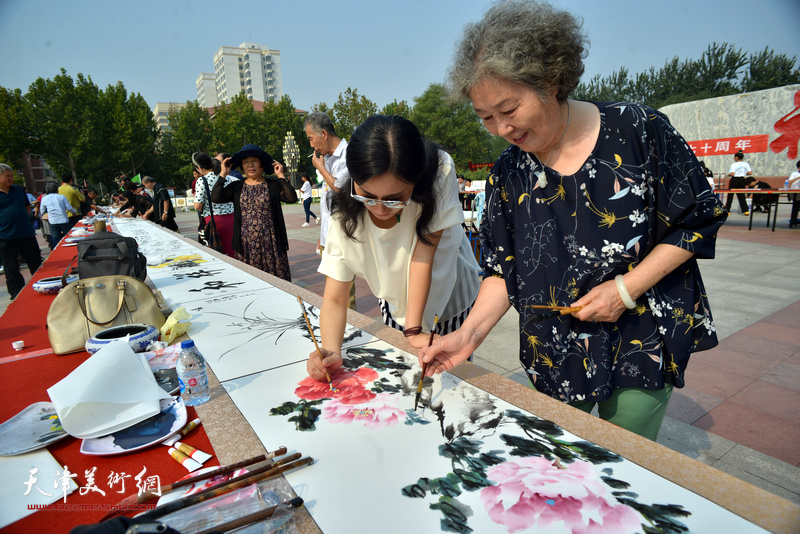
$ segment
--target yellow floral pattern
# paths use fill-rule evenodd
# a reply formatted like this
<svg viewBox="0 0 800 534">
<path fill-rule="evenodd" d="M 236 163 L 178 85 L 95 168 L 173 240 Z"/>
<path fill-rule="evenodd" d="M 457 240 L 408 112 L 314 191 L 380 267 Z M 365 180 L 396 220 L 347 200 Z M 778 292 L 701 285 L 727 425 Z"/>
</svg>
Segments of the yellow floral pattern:
<svg viewBox="0 0 800 534">
<path fill-rule="evenodd" d="M 602 123 L 596 148 L 577 173 L 567 176 L 545 167 L 548 186 L 538 187 L 536 174 L 543 166 L 534 156 L 512 146 L 497 160 L 487 187 L 485 215 L 481 230 L 485 254 L 484 267 L 486 276 L 503 276 L 510 300 L 520 314 L 520 360 L 538 390 L 565 401 L 606 400 L 617 387 L 660 389 L 668 383 L 680 388 L 690 353 L 715 346 L 717 339 L 696 259 L 692 258 L 639 298 L 634 309 L 625 312 L 616 323 L 584 323 L 569 315 L 526 325 L 527 318 L 538 311 L 528 305 L 569 305 L 597 285 L 631 269 L 657 244 L 670 244 L 693 252 L 695 257 L 713 258 L 716 234 L 726 215 L 713 193 L 688 145 L 662 114 L 647 107 L 624 103 L 598 103 Z"/>
</svg>

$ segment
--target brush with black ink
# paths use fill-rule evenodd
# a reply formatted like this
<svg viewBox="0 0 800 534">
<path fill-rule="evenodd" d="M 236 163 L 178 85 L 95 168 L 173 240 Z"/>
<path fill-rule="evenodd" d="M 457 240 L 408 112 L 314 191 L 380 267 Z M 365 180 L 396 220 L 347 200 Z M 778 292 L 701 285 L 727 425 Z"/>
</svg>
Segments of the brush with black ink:
<svg viewBox="0 0 800 534">
<path fill-rule="evenodd" d="M 300 304 L 302 312 L 304 318 L 311 337 L 314 343 L 316 349 L 321 359 L 323 358 L 321 350 L 317 343 L 316 338 L 307 315 L 304 305 L 303 301 L 300 296 L 297 296 L 297 299 Z M 325 374 L 329 385 L 329 390 L 333 390 L 332 380 L 330 375 L 326 370 Z"/>
<path fill-rule="evenodd" d="M 584 306 L 570 307 L 550 306 L 536 305 L 526 306 L 526 307 L 549 310 L 542 313 L 538 313 L 533 315 L 525 321 L 524 325 L 540 322 L 551 318 L 573 313 L 579 311 Z"/>
<path fill-rule="evenodd" d="M 418 405 L 423 387 L 423 383 L 428 364 L 426 361 L 423 365 L 420 379 L 416 393 L 415 398 L 415 404 L 414 409 L 416 412 Z M 428 344 L 429 348 L 432 344 L 434 337 L 435 328 L 438 322 L 438 314 L 435 317 Z"/>
</svg>

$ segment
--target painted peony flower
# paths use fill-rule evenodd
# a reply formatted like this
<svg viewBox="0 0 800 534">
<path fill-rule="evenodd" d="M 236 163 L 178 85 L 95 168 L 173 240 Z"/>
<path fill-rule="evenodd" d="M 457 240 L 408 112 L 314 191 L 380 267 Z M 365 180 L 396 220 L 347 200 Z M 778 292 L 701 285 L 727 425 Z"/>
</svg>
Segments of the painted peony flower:
<svg viewBox="0 0 800 534">
<path fill-rule="evenodd" d="M 378 378 L 378 373 L 372 369 L 363 367 L 353 371 L 340 369 L 331 375 L 333 388 L 329 388 L 329 383 L 308 377 L 298 383 L 295 393 L 298 397 L 307 400 L 316 400 L 326 398 L 333 398 L 344 404 L 359 404 L 375 398 L 375 394 L 365 387 Z"/>
<path fill-rule="evenodd" d="M 502 463 L 487 469 L 487 477 L 497 483 L 481 490 L 481 501 L 493 521 L 506 527 L 509 532 L 540 529 L 559 528 L 578 534 L 590 534 L 602 532 L 626 533 L 639 531 L 641 527 L 641 516 L 631 508 L 615 501 L 606 485 L 597 479 L 592 464 L 580 460 L 569 464 L 557 464 L 542 457 L 525 457 Z"/>
<path fill-rule="evenodd" d="M 336 400 L 327 402 L 322 406 L 322 416 L 328 421 L 335 424 L 341 424 L 360 423 L 369 428 L 381 428 L 395 425 L 405 419 L 407 413 L 397 407 L 398 396 L 387 393 L 382 393 L 377 395 L 375 399 L 369 402 L 356 405 L 350 404 L 344 404 Z"/>
</svg>

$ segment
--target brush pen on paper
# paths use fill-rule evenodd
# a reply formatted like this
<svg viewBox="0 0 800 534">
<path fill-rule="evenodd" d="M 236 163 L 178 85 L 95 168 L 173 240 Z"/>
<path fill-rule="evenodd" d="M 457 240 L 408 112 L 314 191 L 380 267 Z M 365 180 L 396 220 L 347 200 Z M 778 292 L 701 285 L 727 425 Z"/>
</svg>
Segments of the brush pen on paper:
<svg viewBox="0 0 800 534">
<path fill-rule="evenodd" d="M 424 363 L 422 369 L 420 380 L 418 386 L 415 397 L 415 404 L 414 409 L 416 412 L 418 405 L 423 387 L 423 383 L 428 364 L 429 363 Z M 428 345 L 429 348 L 432 344 L 434 337 L 435 328 L 438 322 L 438 315 L 436 315 L 430 334 Z"/>
<path fill-rule="evenodd" d="M 540 322 L 551 318 L 573 313 L 581 310 L 583 306 L 571 307 L 547 306 L 534 305 L 525 307 L 550 310 L 545 312 L 535 314 L 525 321 L 524 325 Z"/>
<path fill-rule="evenodd" d="M 316 350 L 322 360 L 323 358 L 322 353 L 320 348 L 318 344 L 309 320 L 301 297 L 297 296 L 297 299 L 300 304 L 303 316 L 307 325 L 310 335 L 314 343 Z M 327 380 L 329 384 L 329 390 L 334 390 L 330 374 L 326 371 L 325 373 Z"/>
</svg>

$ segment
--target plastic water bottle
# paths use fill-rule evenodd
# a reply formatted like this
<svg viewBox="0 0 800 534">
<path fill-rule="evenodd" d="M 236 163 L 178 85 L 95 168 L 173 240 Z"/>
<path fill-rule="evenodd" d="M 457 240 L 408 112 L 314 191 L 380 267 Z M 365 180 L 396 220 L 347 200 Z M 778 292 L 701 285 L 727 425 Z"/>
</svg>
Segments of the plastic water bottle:
<svg viewBox="0 0 800 534">
<path fill-rule="evenodd" d="M 208 379 L 205 360 L 196 347 L 193 340 L 186 340 L 181 342 L 181 351 L 177 360 L 176 368 L 179 382 L 181 396 L 184 402 L 188 406 L 195 406 L 204 403 L 209 400 L 210 395 L 208 383 Z"/>
<path fill-rule="evenodd" d="M 784 190 L 788 190 L 789 188 L 790 182 L 790 178 L 787 178 L 785 181 Z"/>
</svg>

